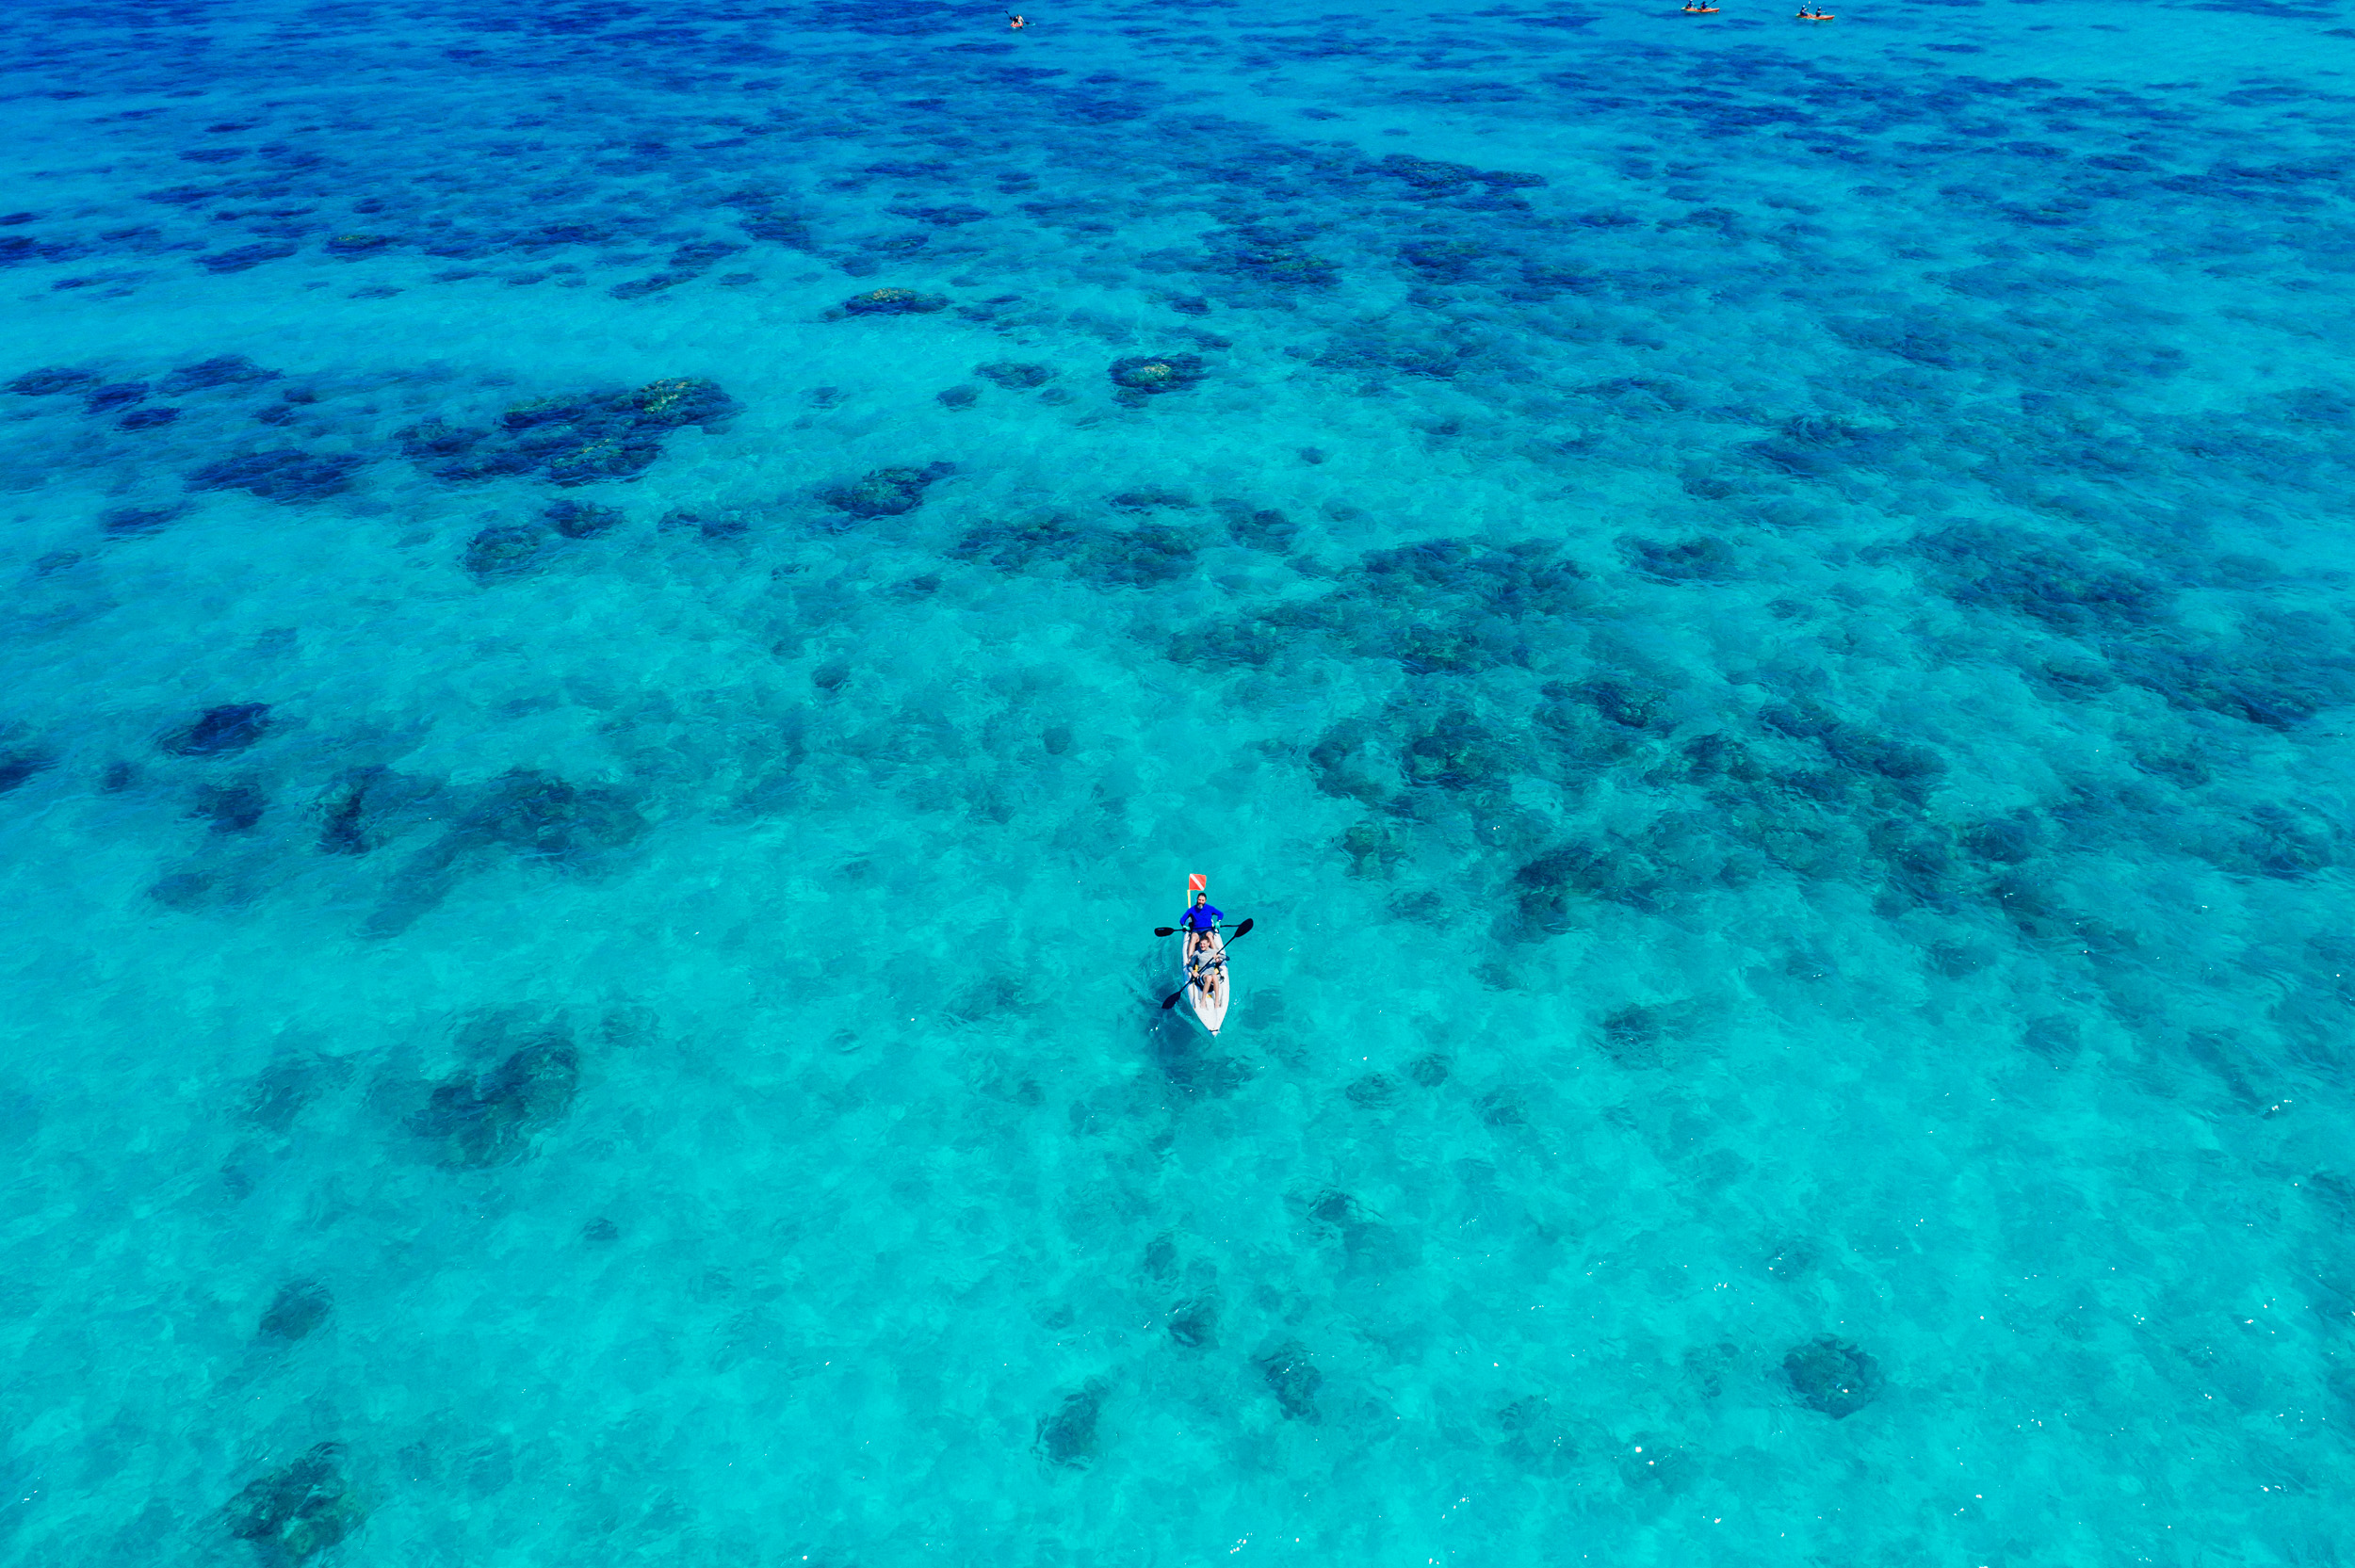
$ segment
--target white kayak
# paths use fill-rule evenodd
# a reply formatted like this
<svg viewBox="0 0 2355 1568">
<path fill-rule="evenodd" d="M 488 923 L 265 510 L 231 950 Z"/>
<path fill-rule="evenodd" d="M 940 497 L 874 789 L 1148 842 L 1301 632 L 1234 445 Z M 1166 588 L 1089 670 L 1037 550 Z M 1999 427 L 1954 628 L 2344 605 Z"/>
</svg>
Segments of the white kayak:
<svg viewBox="0 0 2355 1568">
<path fill-rule="evenodd" d="M 1231 985 L 1225 943 L 1214 930 L 1202 943 L 1194 945 L 1194 957 L 1190 962 L 1184 990 L 1186 1004 L 1198 1023 L 1214 1038 L 1219 1034 L 1229 1007 Z"/>
</svg>

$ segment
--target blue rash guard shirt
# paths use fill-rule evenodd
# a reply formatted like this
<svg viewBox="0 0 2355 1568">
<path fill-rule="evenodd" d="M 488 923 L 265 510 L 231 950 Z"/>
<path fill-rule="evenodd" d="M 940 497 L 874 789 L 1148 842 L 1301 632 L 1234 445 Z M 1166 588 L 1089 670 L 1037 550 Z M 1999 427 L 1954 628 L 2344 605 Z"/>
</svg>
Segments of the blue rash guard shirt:
<svg viewBox="0 0 2355 1568">
<path fill-rule="evenodd" d="M 1206 902 L 1198 907 L 1189 907 L 1181 918 L 1181 929 L 1193 931 L 1201 931 L 1212 929 L 1223 919 L 1223 912 Z"/>
</svg>

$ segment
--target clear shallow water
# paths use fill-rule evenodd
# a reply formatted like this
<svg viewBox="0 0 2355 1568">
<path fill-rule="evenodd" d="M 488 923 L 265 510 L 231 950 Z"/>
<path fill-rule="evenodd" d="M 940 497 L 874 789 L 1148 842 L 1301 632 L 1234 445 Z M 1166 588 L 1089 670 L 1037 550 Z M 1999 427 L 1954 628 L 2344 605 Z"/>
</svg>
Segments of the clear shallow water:
<svg viewBox="0 0 2355 1568">
<path fill-rule="evenodd" d="M 11 49 L 0 479 L 16 574 L 5 607 L 8 1224 L 6 1555 L 22 1562 L 783 1563 L 2338 1562 L 2349 1477 L 2348 766 L 2346 81 L 2355 53 L 2325 7 L 1909 6 L 1799 31 L 1782 16 L 1068 7 L 1017 38 L 948 6 L 380 8 L 24 12 Z M 1238 951 L 1234 1026 L 1213 1045 L 1154 1010 L 1172 960 L 1151 943 L 1191 869 L 1259 928 Z M 841 315 L 877 287 L 939 297 L 936 311 Z"/>
</svg>

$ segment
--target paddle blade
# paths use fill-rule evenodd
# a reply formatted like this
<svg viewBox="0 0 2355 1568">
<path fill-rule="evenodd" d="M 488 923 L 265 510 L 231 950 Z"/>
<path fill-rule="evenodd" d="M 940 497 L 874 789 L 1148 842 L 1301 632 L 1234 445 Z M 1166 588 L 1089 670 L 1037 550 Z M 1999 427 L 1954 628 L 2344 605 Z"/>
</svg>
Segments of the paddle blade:
<svg viewBox="0 0 2355 1568">
<path fill-rule="evenodd" d="M 1185 988 L 1181 987 L 1178 991 L 1172 993 L 1161 1006 L 1161 1010 L 1169 1010 L 1183 994 Z"/>
<path fill-rule="evenodd" d="M 1249 933 L 1255 924 L 1255 919 L 1245 918 L 1234 930 L 1231 935 L 1225 939 L 1228 946 Z"/>
<path fill-rule="evenodd" d="M 1175 928 L 1167 927 L 1154 928 L 1154 934 L 1158 937 L 1164 937 L 1175 933 Z"/>
</svg>

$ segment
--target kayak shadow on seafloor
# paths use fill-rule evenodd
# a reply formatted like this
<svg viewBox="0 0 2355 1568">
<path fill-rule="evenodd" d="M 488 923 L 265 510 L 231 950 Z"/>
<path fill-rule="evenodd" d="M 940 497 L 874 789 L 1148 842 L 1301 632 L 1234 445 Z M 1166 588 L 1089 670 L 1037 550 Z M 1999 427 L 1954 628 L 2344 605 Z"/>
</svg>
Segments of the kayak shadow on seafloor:
<svg viewBox="0 0 2355 1568">
<path fill-rule="evenodd" d="M 1182 1000 L 1166 1008 L 1161 1005 L 1180 980 L 1171 952 L 1158 950 L 1143 975 L 1145 985 L 1140 1000 L 1145 1055 L 1171 1087 L 1187 1097 L 1218 1098 L 1233 1092 L 1255 1075 L 1257 1068 L 1225 1049 L 1225 1036 L 1232 1033 L 1231 1026 L 1218 1039 L 1207 1035 Z"/>
<path fill-rule="evenodd" d="M 1146 1032 L 1146 1053 L 1171 1087 L 1189 1096 L 1218 1098 L 1232 1092 L 1256 1075 L 1254 1066 L 1223 1049 L 1223 1038 L 1210 1038 L 1183 1009 L 1182 1002 L 1176 1008 L 1152 1011 Z"/>
</svg>

